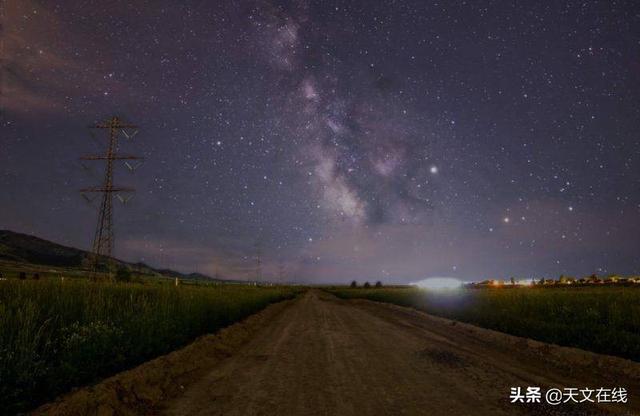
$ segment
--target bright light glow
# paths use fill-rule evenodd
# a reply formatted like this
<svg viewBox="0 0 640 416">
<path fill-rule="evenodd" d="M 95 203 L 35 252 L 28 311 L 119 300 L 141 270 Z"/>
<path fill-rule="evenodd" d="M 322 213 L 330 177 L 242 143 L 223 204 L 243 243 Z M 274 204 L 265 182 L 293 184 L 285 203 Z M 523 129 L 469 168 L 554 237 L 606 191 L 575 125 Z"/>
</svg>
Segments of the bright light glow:
<svg viewBox="0 0 640 416">
<path fill-rule="evenodd" d="M 430 170 L 431 174 L 437 174 L 438 172 L 439 171 L 437 166 L 434 165 L 430 167 Z"/>
<path fill-rule="evenodd" d="M 433 290 L 439 290 L 456 289 L 462 286 L 463 282 L 455 278 L 445 277 L 431 277 L 415 283 L 413 284 L 419 287 L 428 289 Z"/>
</svg>

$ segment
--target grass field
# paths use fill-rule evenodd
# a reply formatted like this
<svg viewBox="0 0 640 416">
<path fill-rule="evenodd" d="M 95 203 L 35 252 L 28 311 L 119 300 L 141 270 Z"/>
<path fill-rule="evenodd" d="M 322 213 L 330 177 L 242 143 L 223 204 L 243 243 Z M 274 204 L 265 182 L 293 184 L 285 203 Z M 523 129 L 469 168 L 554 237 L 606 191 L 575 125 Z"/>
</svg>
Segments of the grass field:
<svg viewBox="0 0 640 416">
<path fill-rule="evenodd" d="M 260 287 L 233 285 L 204 285 L 175 287 L 167 283 L 127 284 L 95 284 L 79 279 L 48 279 L 22 281 L 10 279 L 0 281 L 0 414 L 22 411 L 49 400 L 73 387 L 87 384 L 178 348 L 202 334 L 210 333 L 239 320 L 265 307 L 270 303 L 295 296 L 297 289 L 281 287 Z"/>
<path fill-rule="evenodd" d="M 363 289 L 335 288 L 328 290 L 340 298 L 360 298 L 412 307 L 436 315 L 465 322 L 515 335 L 566 346 L 572 346 L 600 353 L 609 354 L 640 361 L 640 289 L 623 287 L 586 287 L 580 288 L 461 289 L 450 291 L 432 291 L 415 288 L 395 288 Z"/>
</svg>

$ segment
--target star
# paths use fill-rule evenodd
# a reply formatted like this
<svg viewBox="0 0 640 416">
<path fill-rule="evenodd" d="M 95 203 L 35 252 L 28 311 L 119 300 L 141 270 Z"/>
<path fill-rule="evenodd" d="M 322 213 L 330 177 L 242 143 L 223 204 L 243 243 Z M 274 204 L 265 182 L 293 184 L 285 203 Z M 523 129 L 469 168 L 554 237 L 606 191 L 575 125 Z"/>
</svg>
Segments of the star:
<svg viewBox="0 0 640 416">
<path fill-rule="evenodd" d="M 189 5 L 170 10 L 153 4 L 136 11 L 136 20 L 147 29 L 115 37 L 109 8 L 94 7 L 88 15 L 80 2 L 13 1 L 5 14 L 4 49 L 12 72 L 3 81 L 0 181 L 0 228 L 42 236 L 56 236 L 73 247 L 91 249 L 97 218 L 71 191 L 99 185 L 105 168 L 100 160 L 91 161 L 91 171 L 69 168 L 80 156 L 106 153 L 106 137 L 85 138 L 83 127 L 115 110 L 140 129 L 133 139 L 119 140 L 117 154 L 144 156 L 145 164 L 131 173 L 114 163 L 114 184 L 138 189 L 138 195 L 127 208 L 114 212 L 115 255 L 124 260 L 147 259 L 151 264 L 248 280 L 256 275 L 245 260 L 253 258 L 255 240 L 262 240 L 265 272 L 281 261 L 313 283 L 372 278 L 385 269 L 397 284 L 449 271 L 469 280 L 522 274 L 524 278 L 572 273 L 589 275 L 604 264 L 620 273 L 639 274 L 640 225 L 637 163 L 640 145 L 631 128 L 637 121 L 636 109 L 640 87 L 629 64 L 640 52 L 640 44 L 634 43 L 638 6 L 624 1 L 605 13 L 594 13 L 593 6 L 563 8 L 563 30 L 556 28 L 557 8 L 538 7 L 533 1 L 492 14 L 477 1 L 455 8 L 426 2 L 416 9 L 410 1 L 361 0 L 340 8 L 322 3 L 264 1 L 243 14 L 225 2 L 199 2 L 196 17 Z M 127 1 L 114 0 L 113 10 L 127 10 Z M 523 37 L 535 22 L 536 36 Z M 228 253 L 213 261 L 211 253 Z M 162 257 L 156 248 L 166 244 Z M 37 191 L 39 204 L 31 203 Z"/>
</svg>

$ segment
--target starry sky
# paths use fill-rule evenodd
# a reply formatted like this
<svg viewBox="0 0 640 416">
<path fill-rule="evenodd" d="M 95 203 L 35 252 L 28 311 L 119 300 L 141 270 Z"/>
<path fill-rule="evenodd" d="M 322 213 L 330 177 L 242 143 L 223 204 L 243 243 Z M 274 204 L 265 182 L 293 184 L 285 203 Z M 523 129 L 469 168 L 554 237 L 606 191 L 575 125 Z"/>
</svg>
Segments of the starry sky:
<svg viewBox="0 0 640 416">
<path fill-rule="evenodd" d="M 115 254 L 123 259 L 228 278 L 254 279 L 259 251 L 264 280 L 321 283 L 357 281 L 412 282 L 428 277 L 456 277 L 465 280 L 640 272 L 640 3 L 633 1 L 346 1 L 59 1 L 3 0 L 0 156 L 0 227 L 87 249 L 91 246 L 98 211 L 80 197 L 78 189 L 100 183 L 102 165 L 82 166 L 78 157 L 105 151 L 105 136 L 92 137 L 86 126 L 115 114 L 140 127 L 133 140 L 120 139 L 120 152 L 145 156 L 145 163 L 132 174 L 121 162 L 116 168 L 116 184 L 136 187 L 138 193 L 125 205 L 115 203 Z"/>
</svg>

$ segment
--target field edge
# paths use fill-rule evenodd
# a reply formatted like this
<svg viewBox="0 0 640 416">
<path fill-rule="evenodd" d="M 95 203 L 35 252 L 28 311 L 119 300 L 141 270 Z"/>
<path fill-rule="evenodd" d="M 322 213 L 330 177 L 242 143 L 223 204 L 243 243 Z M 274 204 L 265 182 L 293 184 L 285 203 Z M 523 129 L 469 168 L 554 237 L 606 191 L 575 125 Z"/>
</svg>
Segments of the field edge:
<svg viewBox="0 0 640 416">
<path fill-rule="evenodd" d="M 52 402 L 42 405 L 29 414 L 36 415 L 84 415 L 88 414 L 105 415 L 131 415 L 148 414 L 160 408 L 163 401 L 179 395 L 203 371 L 232 354 L 235 350 L 248 341 L 265 323 L 279 315 L 300 297 L 299 293 L 296 297 L 274 303 L 240 321 L 211 334 L 200 336 L 184 347 L 107 378 L 93 385 L 84 387 L 61 396 Z"/>
<path fill-rule="evenodd" d="M 469 323 L 431 314 L 411 306 L 400 305 L 389 302 L 376 301 L 364 298 L 339 298 L 354 305 L 366 309 L 372 313 L 376 310 L 366 305 L 373 305 L 420 318 L 428 322 L 435 323 L 442 328 L 463 332 L 474 338 L 488 343 L 501 345 L 506 349 L 527 349 L 535 351 L 547 361 L 555 362 L 559 367 L 565 369 L 569 366 L 597 369 L 635 380 L 640 381 L 640 363 L 630 359 L 613 355 L 599 353 L 575 347 L 566 346 L 519 336 Z M 384 315 L 377 314 L 380 318 L 385 319 Z"/>
</svg>

